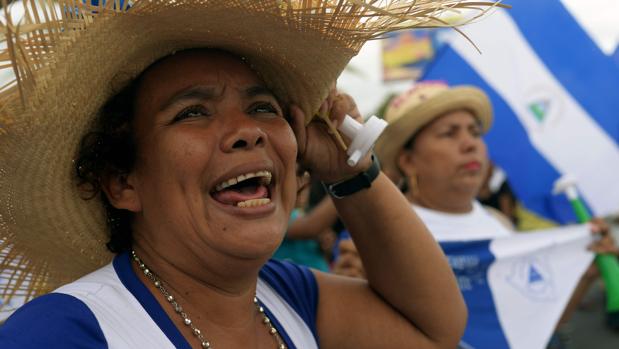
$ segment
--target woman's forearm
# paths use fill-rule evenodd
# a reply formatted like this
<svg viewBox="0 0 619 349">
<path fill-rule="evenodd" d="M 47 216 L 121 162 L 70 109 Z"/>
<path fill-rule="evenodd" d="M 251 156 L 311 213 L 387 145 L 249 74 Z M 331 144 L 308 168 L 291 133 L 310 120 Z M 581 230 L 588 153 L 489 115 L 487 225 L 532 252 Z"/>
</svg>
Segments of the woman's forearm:
<svg viewBox="0 0 619 349">
<path fill-rule="evenodd" d="M 409 203 L 385 175 L 381 174 L 368 190 L 363 190 L 348 197 L 334 201 L 339 214 L 349 229 L 363 262 L 370 286 L 430 339 L 436 342 L 450 342 L 457 341 L 464 330 L 466 321 L 466 308 L 453 274 L 441 249 L 411 208 Z"/>
<path fill-rule="evenodd" d="M 337 212 L 330 198 L 326 196 L 317 206 L 306 215 L 298 218 L 289 226 L 286 234 L 286 238 L 293 239 L 316 239 L 320 233 L 329 228 L 334 224 L 337 218 Z"/>
</svg>

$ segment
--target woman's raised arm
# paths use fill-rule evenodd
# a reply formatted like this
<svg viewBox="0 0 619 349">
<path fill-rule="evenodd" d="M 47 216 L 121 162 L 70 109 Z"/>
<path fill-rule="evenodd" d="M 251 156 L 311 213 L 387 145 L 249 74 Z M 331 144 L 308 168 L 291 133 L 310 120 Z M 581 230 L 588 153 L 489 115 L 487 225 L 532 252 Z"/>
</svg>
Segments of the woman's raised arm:
<svg viewBox="0 0 619 349">
<path fill-rule="evenodd" d="M 316 272 L 320 295 L 318 309 L 318 329 L 321 347 L 332 348 L 374 347 L 379 348 L 455 348 L 466 325 L 466 308 L 453 274 L 442 251 L 400 192 L 384 174 L 380 174 L 372 183 L 371 187 L 334 201 L 339 214 L 353 237 L 366 270 L 367 281 Z M 346 155 L 335 143 L 323 124 L 313 124 L 302 126 L 303 115 L 299 109 L 292 107 L 293 127 L 297 136 L 301 162 L 310 169 L 312 175 L 326 182 L 333 182 L 348 178 L 369 168 L 371 161 L 368 156 L 354 170 L 345 163 Z M 359 119 L 359 114 L 351 98 L 347 96 L 331 97 L 321 111 L 329 110 L 331 119 L 339 123 L 347 113 Z"/>
</svg>

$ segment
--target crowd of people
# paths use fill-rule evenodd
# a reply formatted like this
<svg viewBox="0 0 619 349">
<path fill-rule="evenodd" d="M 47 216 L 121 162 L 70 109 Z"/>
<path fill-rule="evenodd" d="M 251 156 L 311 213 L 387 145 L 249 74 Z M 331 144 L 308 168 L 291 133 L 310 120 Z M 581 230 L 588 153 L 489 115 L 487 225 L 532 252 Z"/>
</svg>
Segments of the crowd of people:
<svg viewBox="0 0 619 349">
<path fill-rule="evenodd" d="M 54 50 L 36 52 L 54 59 L 54 68 L 38 68 L 11 45 L 7 49 L 19 83 L 2 94 L 4 106 L 0 113 L 0 157 L 0 184 L 7 189 L 0 200 L 0 240 L 17 262 L 28 264 L 30 290 L 42 295 L 23 305 L 0 328 L 0 347 L 5 348 L 384 348 L 457 348 L 467 325 L 467 307 L 446 257 L 437 242 L 495 238 L 516 233 L 515 196 L 503 186 L 500 191 L 488 184 L 492 173 L 483 135 L 490 130 L 494 116 L 485 92 L 473 86 L 450 86 L 443 82 L 422 82 L 392 100 L 382 116 L 389 124 L 372 152 L 352 168 L 334 132 L 346 115 L 364 122 L 352 98 L 333 87 L 333 82 L 364 40 L 402 26 L 372 28 L 364 19 L 372 7 L 341 6 L 320 12 L 306 2 L 256 2 L 242 7 L 227 1 L 206 2 L 186 0 L 126 4 L 122 8 L 77 6 L 70 15 L 83 20 L 84 29 L 57 31 Z M 385 8 L 373 16 L 410 16 L 440 9 L 444 0 L 426 5 Z M 617 254 L 617 248 L 603 223 L 591 226 L 598 237 L 591 247 L 592 252 Z M 566 320 L 595 275 L 595 267 L 584 276 L 564 314 Z M 422 18 L 413 26 L 428 26 L 428 18 Z M 349 28 L 355 17 L 360 28 Z"/>
</svg>

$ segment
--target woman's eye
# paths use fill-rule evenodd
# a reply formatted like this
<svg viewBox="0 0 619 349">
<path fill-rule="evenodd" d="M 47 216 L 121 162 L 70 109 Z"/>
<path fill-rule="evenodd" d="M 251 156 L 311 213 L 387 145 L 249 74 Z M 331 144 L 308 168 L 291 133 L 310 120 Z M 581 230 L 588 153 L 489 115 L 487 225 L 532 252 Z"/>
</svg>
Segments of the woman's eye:
<svg viewBox="0 0 619 349">
<path fill-rule="evenodd" d="M 456 132 L 453 130 L 448 130 L 450 131 L 446 131 L 441 133 L 440 134 L 441 137 L 445 137 L 446 138 L 455 136 Z"/>
<path fill-rule="evenodd" d="M 174 122 L 186 119 L 207 116 L 209 115 L 208 111 L 203 106 L 197 105 L 195 106 L 191 106 L 184 109 L 175 116 L 172 122 Z"/>
<path fill-rule="evenodd" d="M 278 108 L 271 103 L 260 103 L 253 105 L 250 109 L 250 114 L 264 114 L 268 115 L 277 116 L 281 114 Z"/>
<path fill-rule="evenodd" d="M 482 136 L 482 133 L 480 129 L 474 128 L 476 129 L 472 129 L 470 132 L 472 136 L 478 138 Z"/>
</svg>

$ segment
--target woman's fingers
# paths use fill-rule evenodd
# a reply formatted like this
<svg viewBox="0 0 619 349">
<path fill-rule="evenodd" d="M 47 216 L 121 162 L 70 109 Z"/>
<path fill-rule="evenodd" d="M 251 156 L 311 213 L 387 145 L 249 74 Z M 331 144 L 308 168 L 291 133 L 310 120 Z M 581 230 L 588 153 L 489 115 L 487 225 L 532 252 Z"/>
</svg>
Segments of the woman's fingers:
<svg viewBox="0 0 619 349">
<path fill-rule="evenodd" d="M 610 254 L 619 255 L 619 248 L 610 233 L 610 229 L 608 225 L 605 220 L 595 217 L 590 222 L 590 226 L 591 232 L 594 236 L 595 240 L 593 243 L 588 246 L 588 249 L 595 253 L 602 254 Z"/>
<path fill-rule="evenodd" d="M 340 125 L 343 121 L 346 115 L 349 115 L 359 122 L 363 123 L 363 120 L 359 111 L 353 98 L 347 94 L 342 93 L 337 95 L 333 103 L 331 110 L 331 119 L 335 121 L 337 125 Z"/>
<path fill-rule="evenodd" d="M 610 254 L 619 255 L 619 249 L 616 244 L 613 238 L 609 235 L 605 235 L 598 240 L 588 246 L 588 249 L 595 253 L 602 254 Z"/>
<path fill-rule="evenodd" d="M 597 234 L 605 236 L 606 235 L 610 232 L 610 228 L 606 221 L 598 217 L 594 218 L 590 221 L 590 228 L 593 234 Z"/>
</svg>

